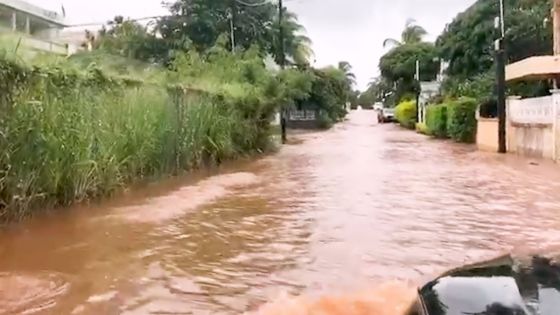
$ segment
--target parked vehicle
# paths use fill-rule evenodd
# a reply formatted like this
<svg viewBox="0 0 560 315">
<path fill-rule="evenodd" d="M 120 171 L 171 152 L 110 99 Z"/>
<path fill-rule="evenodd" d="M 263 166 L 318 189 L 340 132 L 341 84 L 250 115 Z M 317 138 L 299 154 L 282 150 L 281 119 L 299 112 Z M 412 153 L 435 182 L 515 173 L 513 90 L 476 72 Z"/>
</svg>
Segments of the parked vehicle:
<svg viewBox="0 0 560 315">
<path fill-rule="evenodd" d="M 378 123 L 384 123 L 393 122 L 395 119 L 395 113 L 394 108 L 387 108 L 385 107 L 378 111 Z"/>
</svg>

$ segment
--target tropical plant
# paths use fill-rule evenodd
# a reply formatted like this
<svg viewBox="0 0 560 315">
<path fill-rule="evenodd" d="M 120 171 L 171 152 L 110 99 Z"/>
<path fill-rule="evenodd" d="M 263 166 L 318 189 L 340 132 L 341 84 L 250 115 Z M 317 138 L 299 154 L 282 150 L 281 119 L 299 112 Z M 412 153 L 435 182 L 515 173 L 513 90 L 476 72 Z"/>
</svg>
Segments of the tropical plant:
<svg viewBox="0 0 560 315">
<path fill-rule="evenodd" d="M 338 69 L 343 72 L 349 85 L 349 86 L 353 86 L 356 82 L 356 76 L 352 71 L 352 67 L 350 63 L 346 61 L 340 61 L 338 64 Z"/>
<path fill-rule="evenodd" d="M 451 77 L 457 77 L 461 79 L 467 79 L 486 72 L 493 66 L 493 43 L 497 35 L 494 26 L 494 18 L 499 15 L 499 1 L 479 0 L 464 12 L 460 13 L 446 28 L 437 40 L 436 44 L 440 51 L 442 58 L 450 62 L 448 73 Z M 507 31 L 506 38 L 508 49 L 508 57 L 510 63 L 530 56 L 552 54 L 552 26 L 550 16 L 550 0 L 508 0 L 505 19 L 507 23 Z"/>
<path fill-rule="evenodd" d="M 383 41 L 383 47 L 399 46 L 409 44 L 414 44 L 418 43 L 422 41 L 425 35 L 427 35 L 427 31 L 421 26 L 417 25 L 415 19 L 408 19 L 406 22 L 405 27 L 401 35 L 401 39 L 399 40 L 391 38 L 388 38 Z"/>
<path fill-rule="evenodd" d="M 416 103 L 415 101 L 404 101 L 397 105 L 395 109 L 395 117 L 400 124 L 402 126 L 409 129 L 415 129 L 416 123 L 416 118 L 417 114 Z"/>
<path fill-rule="evenodd" d="M 284 47 L 286 56 L 291 63 L 298 65 L 303 65 L 308 64 L 313 57 L 314 53 L 311 47 L 312 43 L 311 39 L 305 35 L 305 28 L 298 21 L 296 14 L 285 9 L 282 26 L 284 34 Z M 273 23 L 277 37 L 275 38 L 279 38 L 278 22 L 277 15 Z M 269 52 L 275 56 L 277 61 L 279 62 L 279 58 L 278 53 L 279 49 L 274 46 L 276 48 Z"/>
<path fill-rule="evenodd" d="M 470 143 L 474 142 L 476 138 L 477 122 L 476 118 L 477 100 L 470 98 L 461 98 L 453 102 L 452 102 L 447 105 L 447 132 L 448 136 L 458 142 L 463 142 Z"/>
<path fill-rule="evenodd" d="M 275 57 L 276 62 L 280 62 L 279 49 L 279 38 L 280 28 L 276 6 L 270 2 L 263 2 L 259 0 L 249 0 L 242 2 L 226 0 L 178 0 L 168 5 L 171 15 L 163 18 L 157 24 L 156 30 L 170 49 L 178 51 L 184 51 L 193 48 L 199 51 L 206 51 L 216 44 L 221 35 L 231 33 L 231 21 L 234 26 L 233 32 L 236 48 L 243 50 L 255 46 L 259 47 L 262 51 Z M 307 64 L 313 55 L 310 38 L 306 36 L 304 27 L 297 20 L 297 15 L 285 9 L 282 27 L 284 35 L 284 45 L 286 61 L 295 64 Z M 230 49 L 232 43 L 228 43 Z"/>
<path fill-rule="evenodd" d="M 415 81 L 416 63 L 418 60 L 420 67 L 420 81 L 430 81 L 435 79 L 439 70 L 438 54 L 434 44 L 421 42 L 422 43 L 409 44 L 396 47 L 391 50 L 380 59 L 379 66 L 383 80 L 387 81 L 389 86 L 394 86 L 393 92 L 396 103 L 400 102 L 403 96 L 410 94 L 414 95 L 420 90 L 416 79 Z"/>
<path fill-rule="evenodd" d="M 111 54 L 129 58 L 152 62 L 160 61 L 167 52 L 167 48 L 164 42 L 149 31 L 147 27 L 129 19 L 125 19 L 121 16 L 116 16 L 113 20 L 109 21 L 99 32 L 98 36 L 94 37 L 92 33 L 88 31 L 86 34 L 86 40 L 93 42 L 93 48 L 97 50 L 102 50 Z"/>
</svg>

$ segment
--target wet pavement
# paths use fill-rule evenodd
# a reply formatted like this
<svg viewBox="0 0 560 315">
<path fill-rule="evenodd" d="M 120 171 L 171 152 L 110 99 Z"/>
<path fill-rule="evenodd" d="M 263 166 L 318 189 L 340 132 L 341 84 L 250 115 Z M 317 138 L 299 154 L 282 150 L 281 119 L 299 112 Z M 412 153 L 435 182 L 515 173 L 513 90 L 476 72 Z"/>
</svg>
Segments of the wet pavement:
<svg viewBox="0 0 560 315">
<path fill-rule="evenodd" d="M 560 167 L 548 162 L 479 152 L 472 146 L 430 139 L 395 126 L 376 124 L 374 111 L 352 112 L 347 121 L 326 132 L 300 134 L 298 143 L 286 146 L 278 153 L 258 160 L 232 163 L 219 170 L 199 172 L 184 179 L 176 179 L 135 189 L 113 200 L 96 205 L 84 206 L 35 219 L 0 232 L 0 314 L 237 314 L 252 310 L 286 295 L 338 294 L 370 289 L 385 281 L 422 279 L 462 264 L 499 255 L 504 252 L 557 249 L 560 245 Z"/>
</svg>

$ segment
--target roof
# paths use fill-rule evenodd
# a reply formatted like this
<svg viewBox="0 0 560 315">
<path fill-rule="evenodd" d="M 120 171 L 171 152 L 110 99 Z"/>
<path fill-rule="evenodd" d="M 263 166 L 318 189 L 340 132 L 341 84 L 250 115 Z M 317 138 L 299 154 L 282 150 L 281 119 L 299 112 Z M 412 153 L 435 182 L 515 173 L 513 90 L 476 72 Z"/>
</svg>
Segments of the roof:
<svg viewBox="0 0 560 315">
<path fill-rule="evenodd" d="M 22 0 L 0 0 L 0 6 L 9 7 L 18 11 L 24 12 L 28 14 L 60 26 L 66 26 L 63 15 L 56 12 L 45 9 Z"/>
<path fill-rule="evenodd" d="M 511 64 L 506 66 L 506 81 L 531 80 L 539 80 L 551 78 L 560 75 L 560 56 L 538 56 L 532 57 Z"/>
</svg>

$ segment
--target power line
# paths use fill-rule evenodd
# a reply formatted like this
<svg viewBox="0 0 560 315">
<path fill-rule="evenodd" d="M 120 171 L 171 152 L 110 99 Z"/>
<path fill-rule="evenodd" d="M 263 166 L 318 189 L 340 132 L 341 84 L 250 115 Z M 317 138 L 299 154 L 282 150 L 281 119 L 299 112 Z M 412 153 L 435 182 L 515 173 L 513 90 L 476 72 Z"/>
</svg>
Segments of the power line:
<svg viewBox="0 0 560 315">
<path fill-rule="evenodd" d="M 255 7 L 267 5 L 272 4 L 270 1 L 265 1 L 257 3 L 248 3 L 241 0 L 236 0 L 234 1 L 242 5 L 250 7 Z"/>
<path fill-rule="evenodd" d="M 238 3 L 245 6 L 251 7 L 255 7 L 267 5 L 274 4 L 272 1 L 268 1 L 266 0 L 261 2 L 255 3 L 250 3 L 240 0 L 234 0 Z M 295 1 L 297 0 L 284 0 L 284 2 L 288 2 Z"/>
<path fill-rule="evenodd" d="M 105 25 L 110 23 L 112 21 L 106 21 L 104 22 L 94 22 L 79 24 L 66 25 L 65 28 L 70 28 L 81 27 L 92 26 Z M 161 18 L 170 17 L 173 15 L 160 15 L 158 16 L 152 16 L 144 17 L 133 19 L 127 19 L 123 21 L 125 22 L 136 22 L 146 20 L 151 20 Z"/>
</svg>

